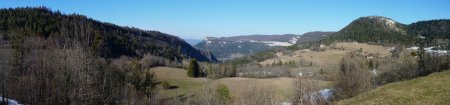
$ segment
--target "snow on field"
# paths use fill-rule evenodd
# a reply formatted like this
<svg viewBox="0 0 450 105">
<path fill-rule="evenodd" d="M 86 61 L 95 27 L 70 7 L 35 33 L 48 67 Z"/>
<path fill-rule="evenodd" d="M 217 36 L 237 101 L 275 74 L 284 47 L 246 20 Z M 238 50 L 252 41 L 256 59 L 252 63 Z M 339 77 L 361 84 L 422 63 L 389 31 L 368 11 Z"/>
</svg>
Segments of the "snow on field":
<svg viewBox="0 0 450 105">
<path fill-rule="evenodd" d="M 260 42 L 264 43 L 269 46 L 291 46 L 292 44 L 288 42 L 284 42 L 274 41 L 262 41 Z"/>
<path fill-rule="evenodd" d="M 436 47 L 428 47 L 423 49 L 426 51 L 424 52 L 429 53 L 435 55 L 441 56 L 442 55 L 446 55 L 450 53 L 450 51 L 446 50 L 434 50 L 432 49 Z"/>
<path fill-rule="evenodd" d="M 292 105 L 292 103 L 288 102 L 282 102 L 281 105 Z"/>
<path fill-rule="evenodd" d="M 321 98 L 322 97 L 327 100 L 330 100 L 333 94 L 334 90 L 327 88 L 325 89 L 323 89 L 317 92 L 320 94 Z M 281 105 L 292 105 L 292 103 L 288 102 L 281 102 Z"/>
<path fill-rule="evenodd" d="M 416 46 L 414 46 L 406 49 L 411 50 L 418 50 L 420 48 Z"/>
<path fill-rule="evenodd" d="M 328 100 L 332 97 L 333 93 L 333 90 L 328 88 L 324 89 L 323 89 L 319 91 L 320 95 L 327 100 Z"/>
<path fill-rule="evenodd" d="M 386 50 L 390 51 L 393 51 L 397 48 L 394 47 L 392 47 Z"/>
<path fill-rule="evenodd" d="M 7 105 L 22 105 L 18 103 L 20 102 L 10 99 L 6 99 L 7 103 Z M 4 102 L 3 101 L 3 99 L 1 96 L 0 98 L 0 103 Z"/>
</svg>

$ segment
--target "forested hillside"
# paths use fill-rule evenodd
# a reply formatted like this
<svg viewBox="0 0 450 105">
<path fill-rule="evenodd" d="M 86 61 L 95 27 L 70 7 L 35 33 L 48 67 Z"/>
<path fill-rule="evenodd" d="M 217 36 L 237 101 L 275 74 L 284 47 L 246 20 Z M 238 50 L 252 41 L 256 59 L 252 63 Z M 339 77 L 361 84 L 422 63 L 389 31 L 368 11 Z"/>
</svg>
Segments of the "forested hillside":
<svg viewBox="0 0 450 105">
<path fill-rule="evenodd" d="M 450 19 L 440 19 L 438 20 L 421 21 L 417 22 L 408 25 L 408 34 L 413 35 L 420 35 L 430 39 L 450 39 Z"/>
<path fill-rule="evenodd" d="M 326 39 L 322 40 L 322 42 L 327 44 L 332 43 L 338 41 L 338 42 L 353 41 L 365 43 L 382 44 L 395 44 L 399 43 L 407 45 L 415 45 L 420 35 L 428 40 L 441 39 L 450 39 L 450 20 L 446 19 L 435 20 L 421 21 L 417 22 L 407 25 L 397 22 L 389 18 L 378 16 L 370 16 L 368 17 L 362 17 L 355 20 L 338 32 L 334 34 L 330 37 Z"/>
<path fill-rule="evenodd" d="M 333 35 L 329 38 L 325 40 L 325 43 L 330 43 L 334 41 L 351 41 L 375 43 L 395 43 L 399 42 L 408 43 L 413 43 L 415 42 L 411 42 L 412 37 L 408 36 L 406 33 L 405 28 L 406 26 L 400 23 L 394 21 L 388 18 L 376 16 L 372 16 L 368 17 L 362 17 L 358 19 L 355 20 L 338 32 Z"/>
<path fill-rule="evenodd" d="M 51 104 L 60 105 L 69 105 L 73 104 L 88 105 L 116 104 L 137 105 L 142 105 L 155 104 L 157 101 L 153 98 L 155 86 L 154 73 L 148 70 L 152 67 L 161 66 L 182 67 L 181 60 L 186 59 L 194 58 L 200 61 L 211 62 L 216 62 L 214 56 L 195 49 L 178 37 L 155 31 L 146 31 L 135 28 L 123 27 L 108 23 L 99 22 L 82 15 L 72 14 L 69 15 L 58 12 L 54 12 L 44 7 L 30 8 L 0 9 L 0 97 L 17 100 L 20 104 L 39 105 L 47 105 Z M 0 101 L 2 105 L 7 103 Z"/>
<path fill-rule="evenodd" d="M 58 11 L 54 12 L 44 7 L 37 8 L 32 8 L 0 9 L 0 36 L 4 39 L 4 43 L 9 42 L 13 45 L 20 44 L 23 40 L 35 38 L 42 38 L 49 43 L 60 45 L 64 43 L 70 43 L 76 41 L 82 42 L 82 47 L 92 49 L 95 53 L 95 55 L 106 58 L 116 58 L 123 55 L 137 57 L 141 57 L 145 54 L 150 54 L 163 57 L 172 60 L 180 60 L 184 58 L 195 58 L 201 61 L 216 61 L 213 55 L 197 50 L 181 39 L 177 37 L 156 31 L 149 31 L 141 30 L 136 28 L 124 27 L 119 26 L 109 23 L 100 22 L 82 15 L 74 14 L 63 14 Z M 49 47 L 48 45 L 41 47 Z"/>
</svg>

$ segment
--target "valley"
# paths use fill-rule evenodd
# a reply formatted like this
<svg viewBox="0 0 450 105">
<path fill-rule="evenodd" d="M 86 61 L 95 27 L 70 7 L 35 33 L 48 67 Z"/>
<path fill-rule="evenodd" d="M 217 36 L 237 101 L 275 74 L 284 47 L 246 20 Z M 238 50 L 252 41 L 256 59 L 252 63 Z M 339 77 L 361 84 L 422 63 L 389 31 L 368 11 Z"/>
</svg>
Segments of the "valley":
<svg viewBox="0 0 450 105">
<path fill-rule="evenodd" d="M 448 2 L 408 1 L 389 1 L 389 3 L 370 1 L 359 2 L 353 1 L 277 1 L 182 1 L 172 2 L 152 0 L 148 1 L 63 1 L 52 3 L 45 1 L 21 2 L 13 1 L 0 4 L 0 105 L 366 105 L 444 105 L 449 103 L 450 87 L 450 15 L 446 14 Z M 86 3 L 82 6 L 74 5 L 78 3 Z"/>
</svg>

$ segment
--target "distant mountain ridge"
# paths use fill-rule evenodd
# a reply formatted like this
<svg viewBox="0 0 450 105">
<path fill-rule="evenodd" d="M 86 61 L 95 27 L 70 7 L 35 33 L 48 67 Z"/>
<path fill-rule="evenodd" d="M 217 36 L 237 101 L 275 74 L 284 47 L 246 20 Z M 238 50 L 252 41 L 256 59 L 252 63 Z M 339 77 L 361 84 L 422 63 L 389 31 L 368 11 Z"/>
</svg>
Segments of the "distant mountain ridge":
<svg viewBox="0 0 450 105">
<path fill-rule="evenodd" d="M 61 44 L 76 41 L 82 42 L 82 47 L 93 50 L 98 56 L 106 58 L 116 58 L 125 55 L 139 57 L 145 54 L 150 54 L 163 57 L 172 60 L 179 60 L 189 58 L 194 58 L 200 61 L 209 61 L 216 62 L 216 58 L 207 52 L 203 52 L 194 48 L 182 39 L 175 36 L 156 31 L 148 31 L 134 28 L 118 26 L 110 23 L 106 23 L 95 20 L 82 15 L 72 14 L 69 15 L 60 13 L 59 11 L 54 12 L 49 9 L 44 7 L 32 8 L 18 8 L 0 9 L 0 36 L 12 43 L 17 43 L 13 40 L 23 40 L 29 38 L 43 38 L 50 43 Z"/>
<path fill-rule="evenodd" d="M 329 36 L 334 32 L 323 32 L 317 31 L 315 32 L 310 32 L 303 35 L 290 34 L 276 35 L 247 35 L 227 37 L 222 37 L 218 38 L 214 37 L 207 37 L 201 42 L 194 46 L 195 48 L 200 49 L 205 51 L 209 51 L 216 56 L 219 60 L 225 60 L 242 57 L 247 55 L 266 50 L 276 47 L 289 46 L 299 43 L 304 43 L 312 41 L 317 41 Z"/>
<path fill-rule="evenodd" d="M 200 39 L 183 39 L 192 46 L 193 46 L 197 44 L 203 40 Z"/>
<path fill-rule="evenodd" d="M 420 21 L 409 24 L 403 24 L 395 21 L 389 18 L 378 16 L 368 16 L 359 18 L 353 21 L 348 25 L 339 31 L 331 34 L 326 37 L 321 39 L 319 38 L 320 41 L 314 40 L 300 44 L 302 42 L 298 42 L 298 46 L 312 46 L 319 47 L 323 44 L 331 44 L 337 42 L 357 42 L 373 44 L 384 45 L 392 46 L 393 44 L 397 45 L 399 44 L 409 46 L 417 46 L 419 40 L 425 39 L 425 44 L 433 44 L 424 46 L 434 46 L 437 44 L 448 46 L 450 43 L 450 19 L 444 19 L 430 20 Z M 235 59 L 229 62 L 247 63 L 251 62 L 256 61 L 260 62 L 272 58 L 278 52 L 282 52 L 286 50 L 298 50 L 299 48 L 294 45 L 286 48 L 276 48 L 272 50 L 268 50 L 259 52 L 239 59 Z M 304 36 L 308 36 L 308 33 L 305 33 Z M 299 41 L 306 38 L 302 37 Z"/>
</svg>

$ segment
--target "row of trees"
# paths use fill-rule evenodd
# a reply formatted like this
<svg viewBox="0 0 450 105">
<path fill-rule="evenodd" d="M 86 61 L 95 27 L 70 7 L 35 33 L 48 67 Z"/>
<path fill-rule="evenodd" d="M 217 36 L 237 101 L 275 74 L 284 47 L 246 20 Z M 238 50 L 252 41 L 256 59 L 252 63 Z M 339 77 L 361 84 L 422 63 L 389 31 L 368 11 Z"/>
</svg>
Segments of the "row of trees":
<svg viewBox="0 0 450 105">
<path fill-rule="evenodd" d="M 165 66 L 173 64 L 163 58 L 154 56 L 148 54 L 142 59 L 126 57 L 121 57 L 118 59 L 107 59 L 96 56 L 92 50 L 83 48 L 79 41 L 75 41 L 61 45 L 48 42 L 56 42 L 51 38 L 30 37 L 17 41 L 5 42 L 10 44 L 0 46 L 0 95 L 1 97 L 14 99 L 24 104 L 42 105 L 55 104 L 155 104 L 154 91 L 156 83 L 153 73 L 148 68 L 155 66 Z M 6 40 L 0 40 L 2 44 Z"/>
<path fill-rule="evenodd" d="M 379 86 L 398 81 L 408 80 L 422 76 L 425 76 L 434 72 L 438 72 L 444 70 L 450 69 L 450 57 L 448 53 L 445 55 L 435 55 L 418 50 L 418 54 L 413 53 L 409 54 L 399 54 L 403 56 L 389 58 L 381 60 L 373 59 L 368 60 L 364 57 L 357 54 L 353 53 L 348 56 L 344 57 L 341 63 L 339 73 L 334 86 L 336 90 L 336 100 L 352 97 L 356 95 L 367 91 Z M 378 70 L 374 71 L 381 65 L 378 62 L 388 63 L 391 66 L 386 66 L 383 71 Z"/>
</svg>

